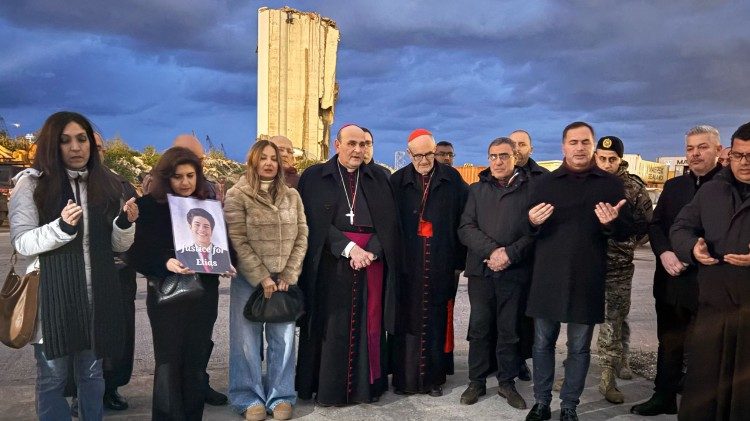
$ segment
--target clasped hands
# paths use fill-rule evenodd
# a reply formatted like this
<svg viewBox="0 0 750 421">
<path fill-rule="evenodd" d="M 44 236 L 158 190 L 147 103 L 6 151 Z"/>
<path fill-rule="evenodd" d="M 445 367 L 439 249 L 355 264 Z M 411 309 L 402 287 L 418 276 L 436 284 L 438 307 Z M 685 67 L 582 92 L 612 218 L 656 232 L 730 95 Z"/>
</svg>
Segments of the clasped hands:
<svg viewBox="0 0 750 421">
<path fill-rule="evenodd" d="M 499 247 L 492 252 L 489 258 L 484 260 L 490 270 L 496 272 L 503 270 L 510 266 L 511 262 L 507 254 L 505 247 Z"/>
<path fill-rule="evenodd" d="M 704 265 L 714 265 L 719 263 L 719 259 L 712 257 L 708 249 L 708 246 L 704 238 L 699 238 L 693 248 L 693 254 L 697 261 Z M 750 266 L 750 253 L 746 254 L 725 254 L 723 257 L 723 261 L 732 265 L 746 267 Z"/>
<path fill-rule="evenodd" d="M 375 261 L 378 257 L 373 253 L 367 251 L 356 245 L 353 246 L 349 253 L 350 262 L 349 262 L 352 269 L 357 270 L 363 269 L 367 267 Z"/>
<path fill-rule="evenodd" d="M 261 284 L 263 288 L 264 296 L 267 299 L 271 298 L 272 294 L 277 291 L 288 291 L 289 287 L 289 283 L 283 279 L 279 278 L 277 284 L 270 276 L 262 280 Z"/>
<path fill-rule="evenodd" d="M 606 202 L 601 202 L 597 203 L 594 209 L 595 214 L 602 225 L 607 225 L 619 217 L 619 211 L 625 204 L 627 200 L 623 199 L 613 206 Z M 542 225 L 552 214 L 554 210 L 554 205 L 542 202 L 531 208 L 528 213 L 529 221 L 535 227 Z"/>
</svg>

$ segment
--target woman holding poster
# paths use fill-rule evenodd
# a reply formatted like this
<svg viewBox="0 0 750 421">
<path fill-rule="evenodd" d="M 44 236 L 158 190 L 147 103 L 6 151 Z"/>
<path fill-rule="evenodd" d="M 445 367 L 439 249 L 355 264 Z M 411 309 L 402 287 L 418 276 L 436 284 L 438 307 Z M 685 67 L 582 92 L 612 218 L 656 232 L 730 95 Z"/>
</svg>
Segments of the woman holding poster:
<svg viewBox="0 0 750 421">
<path fill-rule="evenodd" d="M 186 148 L 173 147 L 165 152 L 152 171 L 152 187 L 150 193 L 137 200 L 140 211 L 139 226 L 135 236 L 135 241 L 129 252 L 129 262 L 148 279 L 147 310 L 152 330 L 155 360 L 152 420 L 202 420 L 206 389 L 205 370 L 208 360 L 212 328 L 217 316 L 219 275 L 200 273 L 200 281 L 205 291 L 199 299 L 189 301 L 158 305 L 156 287 L 161 281 L 172 273 L 183 274 L 195 273 L 176 258 L 170 210 L 167 198 L 168 194 L 205 200 L 207 192 L 201 187 L 206 185 L 199 157 Z M 184 219 L 180 219 L 179 226 L 185 225 Z"/>
<path fill-rule="evenodd" d="M 229 394 L 232 408 L 249 420 L 265 420 L 267 411 L 272 413 L 275 419 L 285 420 L 291 418 L 296 396 L 294 384 L 295 362 L 295 323 L 255 323 L 244 318 L 243 309 L 253 291 L 262 287 L 266 297 L 286 291 L 298 281 L 307 247 L 308 228 L 301 199 L 297 191 L 284 185 L 284 173 L 280 169 L 281 158 L 278 148 L 270 141 L 262 140 L 255 143 L 249 153 L 246 173 L 227 194 L 224 209 L 231 242 L 237 253 L 239 276 L 232 281 L 230 292 L 230 353 Z M 268 343 L 266 380 L 262 377 L 261 357 L 264 327 Z"/>
</svg>

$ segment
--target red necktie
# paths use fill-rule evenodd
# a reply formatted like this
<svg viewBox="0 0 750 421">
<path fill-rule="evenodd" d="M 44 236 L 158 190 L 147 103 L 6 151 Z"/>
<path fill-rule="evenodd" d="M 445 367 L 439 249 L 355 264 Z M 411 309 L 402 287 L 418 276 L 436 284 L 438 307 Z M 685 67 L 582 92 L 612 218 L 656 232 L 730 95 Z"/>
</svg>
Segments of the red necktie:
<svg viewBox="0 0 750 421">
<path fill-rule="evenodd" d="M 203 267 L 206 272 L 211 272 L 210 267 L 208 264 L 208 253 L 205 251 L 201 251 L 201 255 L 203 260 Z"/>
</svg>

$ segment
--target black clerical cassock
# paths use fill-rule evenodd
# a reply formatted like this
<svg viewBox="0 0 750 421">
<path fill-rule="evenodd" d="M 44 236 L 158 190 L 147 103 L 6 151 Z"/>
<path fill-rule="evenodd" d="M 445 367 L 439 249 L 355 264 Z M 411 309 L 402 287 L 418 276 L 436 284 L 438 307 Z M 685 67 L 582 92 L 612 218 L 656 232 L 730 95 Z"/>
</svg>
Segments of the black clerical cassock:
<svg viewBox="0 0 750 421">
<path fill-rule="evenodd" d="M 395 204 L 390 186 L 384 174 L 365 165 L 352 172 L 339 164 L 338 155 L 325 163 L 308 168 L 301 177 L 298 188 L 304 204 L 310 230 L 309 245 L 299 285 L 305 293 L 307 313 L 302 320 L 297 373 L 297 388 L 300 398 L 309 400 L 315 392 L 317 402 L 326 405 L 338 405 L 376 400 L 387 388 L 387 374 L 385 346 L 385 330 L 392 331 L 395 324 L 395 287 L 398 264 L 398 229 Z M 376 255 L 375 261 L 364 270 L 351 269 L 348 254 L 351 242 Z"/>
<path fill-rule="evenodd" d="M 452 318 L 449 314 L 456 291 L 454 272 L 464 268 L 466 252 L 458 238 L 457 230 L 468 193 L 468 186 L 455 169 L 435 162 L 433 169 L 426 175 L 419 174 L 411 164 L 394 173 L 391 180 L 398 205 L 405 259 L 404 266 L 405 271 L 400 284 L 398 314 L 400 329 L 395 341 L 393 383 L 397 391 L 408 393 L 427 393 L 439 390 L 446 380 L 446 374 L 452 374 Z"/>
</svg>

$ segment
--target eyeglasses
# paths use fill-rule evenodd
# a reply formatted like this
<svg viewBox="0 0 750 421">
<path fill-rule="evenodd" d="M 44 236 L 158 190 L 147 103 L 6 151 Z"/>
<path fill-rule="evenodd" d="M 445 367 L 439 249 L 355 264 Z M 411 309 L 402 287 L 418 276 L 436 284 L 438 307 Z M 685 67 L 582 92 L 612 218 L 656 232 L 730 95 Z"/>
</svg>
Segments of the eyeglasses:
<svg viewBox="0 0 750 421">
<path fill-rule="evenodd" d="M 415 154 L 410 151 L 409 152 L 410 154 L 414 160 L 419 161 L 420 161 L 425 158 L 429 159 L 433 159 L 435 155 L 435 153 L 434 152 L 430 152 L 423 154 Z"/>
<path fill-rule="evenodd" d="M 488 157 L 489 160 L 492 161 L 499 159 L 504 162 L 507 162 L 512 156 L 512 155 L 505 153 L 501 153 L 499 154 L 489 154 Z"/>
<path fill-rule="evenodd" d="M 451 152 L 441 152 L 434 154 L 439 157 L 448 157 L 452 158 L 455 157 L 455 153 Z"/>
<path fill-rule="evenodd" d="M 746 159 L 749 164 L 750 162 L 750 152 L 746 153 L 743 153 L 731 151 L 728 155 L 729 155 L 729 159 L 736 162 L 740 162 L 744 159 Z"/>
</svg>

